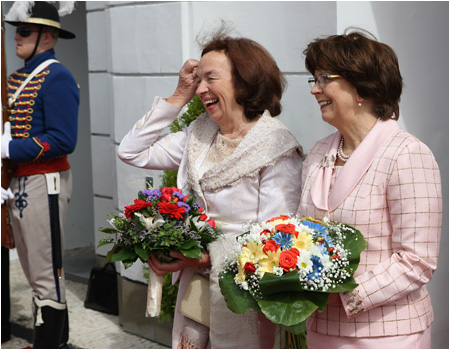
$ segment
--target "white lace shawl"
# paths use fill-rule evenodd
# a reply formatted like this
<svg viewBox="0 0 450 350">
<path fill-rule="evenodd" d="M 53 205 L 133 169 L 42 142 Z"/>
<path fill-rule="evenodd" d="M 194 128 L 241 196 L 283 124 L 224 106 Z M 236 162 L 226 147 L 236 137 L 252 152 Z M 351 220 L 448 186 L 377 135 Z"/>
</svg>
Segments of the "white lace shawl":
<svg viewBox="0 0 450 350">
<path fill-rule="evenodd" d="M 187 167 L 188 183 L 197 194 L 203 191 L 218 191 L 223 187 L 236 185 L 246 177 L 256 176 L 261 170 L 274 164 L 282 157 L 297 152 L 303 158 L 303 150 L 293 134 L 279 120 L 272 117 L 269 112 L 265 111 L 258 121 L 250 130 L 235 150 L 231 156 L 216 164 L 199 179 L 198 170 L 196 166 L 198 158 L 204 153 L 205 148 L 209 148 L 219 130 L 218 124 L 209 118 L 207 113 L 200 115 L 194 123 L 187 145 Z"/>
</svg>

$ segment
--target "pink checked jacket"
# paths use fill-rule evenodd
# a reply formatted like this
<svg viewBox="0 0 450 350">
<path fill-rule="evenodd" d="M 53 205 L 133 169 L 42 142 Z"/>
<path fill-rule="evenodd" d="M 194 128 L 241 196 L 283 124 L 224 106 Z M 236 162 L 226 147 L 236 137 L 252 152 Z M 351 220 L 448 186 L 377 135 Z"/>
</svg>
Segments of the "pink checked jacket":
<svg viewBox="0 0 450 350">
<path fill-rule="evenodd" d="M 427 146 L 409 133 L 399 128 L 396 120 L 379 121 L 354 152 L 346 164 L 336 173 L 334 161 L 341 135 L 339 131 L 316 143 L 311 150 L 304 164 L 302 175 L 303 190 L 298 212 L 298 216 L 324 217 L 353 226 L 361 231 L 367 242 L 367 248 L 361 255 L 360 265 L 355 274 L 355 280 L 359 285 L 354 291 L 332 296 L 324 312 L 313 314 L 310 329 L 319 333 L 336 336 L 359 337 L 372 337 L 406 335 L 425 330 L 433 322 L 433 312 L 430 297 L 425 287 L 430 280 L 437 264 L 442 221 L 442 203 L 440 173 L 433 155 Z"/>
</svg>

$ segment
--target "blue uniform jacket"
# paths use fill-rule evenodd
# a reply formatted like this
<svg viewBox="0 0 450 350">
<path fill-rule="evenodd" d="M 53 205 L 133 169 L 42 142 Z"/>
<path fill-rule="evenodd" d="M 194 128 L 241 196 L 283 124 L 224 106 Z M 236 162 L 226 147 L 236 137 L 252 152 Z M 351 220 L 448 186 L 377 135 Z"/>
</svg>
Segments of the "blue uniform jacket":
<svg viewBox="0 0 450 350">
<path fill-rule="evenodd" d="M 66 155 L 74 151 L 77 139 L 78 114 L 80 94 L 78 86 L 70 71 L 59 63 L 53 63 L 35 76 L 28 84 L 11 107 L 10 116 L 12 140 L 9 145 L 10 158 L 12 163 L 41 163 L 49 161 L 55 165 L 55 159 L 65 158 L 65 162 L 68 164 Z M 48 59 L 54 59 L 55 50 L 49 50 L 34 57 L 22 68 L 10 75 L 8 79 L 8 97 L 12 97 L 21 84 L 38 65 Z M 54 167 L 48 171 L 62 171 L 61 166 Z M 36 173 L 47 172 L 41 170 Z"/>
</svg>

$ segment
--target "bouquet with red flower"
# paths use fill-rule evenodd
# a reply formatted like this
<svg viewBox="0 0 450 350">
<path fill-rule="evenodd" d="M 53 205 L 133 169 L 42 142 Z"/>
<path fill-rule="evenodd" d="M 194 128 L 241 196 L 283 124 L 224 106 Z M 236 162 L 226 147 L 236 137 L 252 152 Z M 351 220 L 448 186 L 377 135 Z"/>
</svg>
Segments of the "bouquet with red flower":
<svg viewBox="0 0 450 350">
<path fill-rule="evenodd" d="M 290 348 L 307 348 L 306 339 L 306 319 L 316 310 L 321 311 L 325 308 L 330 293 L 344 292 L 354 289 L 357 285 L 352 276 L 358 266 L 361 252 L 366 248 L 366 242 L 360 231 L 347 225 L 330 221 L 326 218 L 319 220 L 308 217 L 300 218 L 282 215 L 258 224 L 250 224 L 245 233 L 238 237 L 236 247 L 229 254 L 225 268 L 220 274 L 220 287 L 229 308 L 236 313 L 242 313 L 249 309 L 260 311 L 273 323 L 284 325 L 287 332 L 285 345 Z"/>
<path fill-rule="evenodd" d="M 152 254 L 156 254 L 161 261 L 170 261 L 169 252 L 175 250 L 190 258 L 201 258 L 202 252 L 206 251 L 207 244 L 217 239 L 222 234 L 216 227 L 214 220 L 208 217 L 201 206 L 196 202 L 194 198 L 183 194 L 180 189 L 173 187 L 165 187 L 161 189 L 151 189 L 140 191 L 133 204 L 125 207 L 123 216 L 112 216 L 109 222 L 113 228 L 99 228 L 100 231 L 114 236 L 106 236 L 99 241 L 98 247 L 109 244 L 114 244 L 113 248 L 107 253 L 107 260 L 112 262 L 121 261 L 127 269 L 139 259 L 145 263 Z M 152 317 L 159 317 L 163 281 L 161 276 L 157 276 L 150 268 L 149 275 L 149 287 L 148 291 L 146 315 Z"/>
</svg>

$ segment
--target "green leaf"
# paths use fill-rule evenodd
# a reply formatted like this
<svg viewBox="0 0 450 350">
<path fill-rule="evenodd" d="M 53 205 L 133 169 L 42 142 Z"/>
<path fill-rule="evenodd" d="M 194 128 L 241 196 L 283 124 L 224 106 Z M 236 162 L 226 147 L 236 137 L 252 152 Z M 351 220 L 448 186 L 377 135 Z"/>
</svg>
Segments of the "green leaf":
<svg viewBox="0 0 450 350">
<path fill-rule="evenodd" d="M 220 272 L 219 283 L 222 294 L 223 294 L 228 307 L 232 311 L 236 313 L 241 314 L 248 310 L 253 310 L 260 311 L 258 304 L 249 292 L 242 289 L 234 283 L 234 275 L 235 275 L 232 271 Z"/>
<path fill-rule="evenodd" d="M 117 233 L 117 230 L 112 228 L 99 228 L 98 231 L 109 234 L 113 234 Z"/>
<path fill-rule="evenodd" d="M 137 259 L 137 255 L 136 258 L 132 259 L 128 259 L 123 261 L 122 262 L 125 268 L 126 269 L 132 266 L 136 261 Z"/>
<path fill-rule="evenodd" d="M 151 251 L 143 249 L 141 245 L 136 245 L 134 248 L 135 252 L 139 257 L 141 260 L 145 262 L 152 254 Z"/>
<path fill-rule="evenodd" d="M 265 273 L 263 277 L 260 281 L 260 289 L 263 296 L 264 297 L 283 292 L 288 292 L 290 291 L 295 292 L 299 292 L 303 291 L 299 280 L 298 273 L 294 271 L 282 276 L 278 276 L 274 274 L 269 273 Z"/>
<path fill-rule="evenodd" d="M 194 239 L 187 241 L 182 244 L 180 248 L 184 250 L 187 250 L 198 245 L 198 241 Z"/>
<path fill-rule="evenodd" d="M 111 257 L 111 262 L 122 261 L 133 259 L 137 257 L 137 255 L 134 250 L 135 249 L 130 248 L 118 247 Z"/>
<path fill-rule="evenodd" d="M 307 292 L 289 292 L 287 293 L 282 293 L 266 297 L 258 301 L 261 310 L 270 321 L 277 324 L 281 324 L 287 326 L 294 326 L 306 320 L 314 311 L 318 309 L 318 305 L 308 298 Z"/>
<path fill-rule="evenodd" d="M 98 243 L 97 248 L 99 248 L 99 247 L 113 243 L 113 241 L 101 240 L 103 241 L 99 241 L 99 245 Z"/>
<path fill-rule="evenodd" d="M 184 249 L 180 249 L 180 252 L 185 256 L 189 258 L 194 258 L 198 259 L 202 258 L 202 254 L 201 249 L 197 247 L 198 248 Z"/>
<path fill-rule="evenodd" d="M 111 262 L 112 256 L 115 252 L 118 248 L 119 250 L 119 247 L 116 243 L 116 245 L 114 245 L 112 249 L 107 253 L 106 260 L 107 263 Z"/>
</svg>

